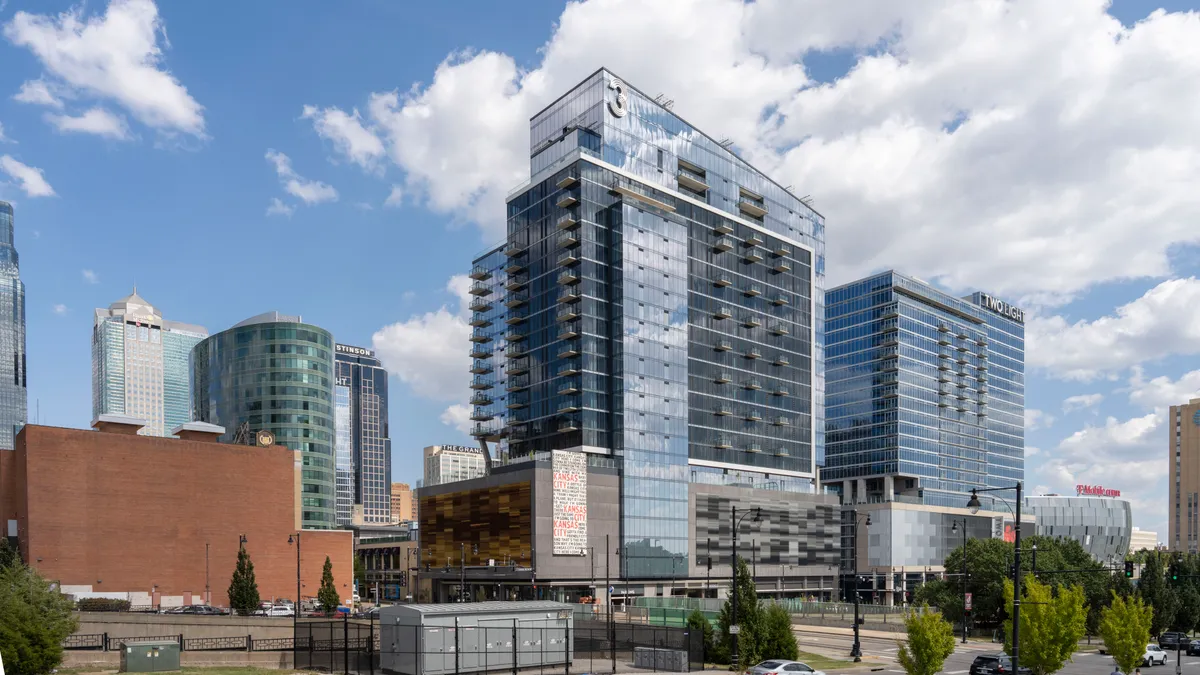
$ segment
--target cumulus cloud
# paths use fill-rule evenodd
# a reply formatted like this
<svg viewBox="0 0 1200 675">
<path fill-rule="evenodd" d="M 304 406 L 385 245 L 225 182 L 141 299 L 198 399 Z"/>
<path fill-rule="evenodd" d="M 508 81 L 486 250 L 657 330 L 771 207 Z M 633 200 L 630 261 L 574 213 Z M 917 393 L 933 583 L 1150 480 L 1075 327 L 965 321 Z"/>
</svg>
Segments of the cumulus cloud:
<svg viewBox="0 0 1200 675">
<path fill-rule="evenodd" d="M 1112 374 L 1138 364 L 1174 354 L 1200 354 L 1200 314 L 1194 310 L 1200 303 L 1200 280 L 1190 277 L 1164 281 L 1134 300 L 1116 308 L 1113 313 L 1094 320 L 1079 320 L 1071 324 L 1061 316 L 1033 319 L 1026 326 L 1028 342 L 1027 359 L 1030 366 L 1042 369 L 1054 376 L 1086 381 Z"/>
<path fill-rule="evenodd" d="M 98 284 L 99 282 L 98 274 L 94 271 L 90 269 L 84 269 L 80 272 L 85 282 L 89 284 Z"/>
<path fill-rule="evenodd" d="M 88 133 L 116 140 L 129 140 L 131 136 L 124 120 L 102 108 L 97 107 L 88 110 L 78 116 L 51 114 L 46 115 L 46 119 L 61 132 L 68 132 Z"/>
<path fill-rule="evenodd" d="M 319 109 L 311 105 L 305 105 L 302 110 L 302 117 L 312 120 L 314 128 L 319 136 L 332 142 L 336 152 L 364 169 L 374 172 L 381 168 L 380 161 L 385 155 L 384 144 L 375 134 L 364 127 L 358 109 L 348 113 L 336 108 Z"/>
<path fill-rule="evenodd" d="M 384 207 L 399 207 L 402 205 L 404 195 L 402 186 L 397 185 L 393 185 L 384 203 Z"/>
<path fill-rule="evenodd" d="M 296 173 L 292 167 L 290 158 L 286 155 L 273 149 L 268 149 L 265 156 L 268 161 L 273 165 L 286 192 L 291 195 L 310 205 L 330 201 L 335 201 L 339 198 L 336 189 L 326 183 L 306 179 Z"/>
<path fill-rule="evenodd" d="M 1072 412 L 1089 408 L 1098 404 L 1105 398 L 1103 394 L 1096 393 L 1094 394 L 1074 395 L 1066 398 L 1063 402 L 1063 410 L 1064 414 L 1068 414 Z"/>
<path fill-rule="evenodd" d="M 0 123 L 0 142 L 9 142 L 10 140 L 5 135 L 3 125 L 4 124 Z"/>
<path fill-rule="evenodd" d="M 167 43 L 164 24 L 153 0 L 112 0 L 102 15 L 87 16 L 82 4 L 56 15 L 42 15 L 19 11 L 3 28 L 3 34 L 14 45 L 28 49 L 38 58 L 52 82 L 76 95 L 108 100 L 122 107 L 142 123 L 161 132 L 203 137 L 205 129 L 202 107 L 173 75 L 165 69 L 163 50 Z M 61 107 L 61 99 L 53 94 L 43 79 L 26 82 L 17 96 L 20 101 Z"/>
<path fill-rule="evenodd" d="M 64 105 L 60 97 L 51 90 L 50 86 L 44 80 L 38 79 L 24 82 L 12 99 L 23 103 L 46 106 L 57 109 L 62 109 Z"/>
<path fill-rule="evenodd" d="M 1170 406 L 1180 405 L 1200 396 L 1200 370 L 1191 371 L 1174 380 L 1166 376 L 1161 376 L 1145 380 L 1143 369 L 1135 366 L 1130 382 L 1130 402 L 1145 409 L 1164 410 Z"/>
<path fill-rule="evenodd" d="M 1053 425 L 1056 418 L 1052 415 L 1038 409 L 1031 409 L 1027 408 L 1024 412 L 1024 426 L 1027 431 L 1034 431 L 1047 428 Z"/>
<path fill-rule="evenodd" d="M 266 211 L 266 216 L 273 216 L 278 215 L 287 217 L 291 217 L 295 210 L 295 207 L 285 203 L 277 197 L 272 199 L 272 200 Z"/>
<path fill-rule="evenodd" d="M 472 429 L 472 423 L 469 418 L 472 411 L 470 405 L 460 404 L 454 404 L 449 407 L 441 414 L 439 419 L 448 426 L 453 427 L 462 433 L 469 435 Z"/>
<path fill-rule="evenodd" d="M 64 315 L 69 311 L 66 305 L 61 303 L 53 305 L 53 312 L 57 315 Z"/>
<path fill-rule="evenodd" d="M 528 175 L 528 117 L 596 68 L 595 54 L 604 53 L 609 67 L 651 96 L 664 91 L 683 115 L 715 137 L 730 137 L 750 160 L 800 193 L 813 195 L 829 221 L 830 282 L 837 283 L 886 267 L 897 267 L 955 289 L 985 288 L 1014 297 L 1054 290 L 1059 303 L 1103 280 L 1166 275 L 1170 247 L 1200 241 L 1200 197 L 1193 180 L 1200 167 L 1200 68 L 1192 47 L 1200 42 L 1200 19 L 1194 14 L 1157 11 L 1128 28 L 1111 16 L 1102 0 L 933 2 L 925 1 L 816 3 L 812 0 L 692 0 L 680 3 L 645 3 L 638 0 L 592 0 L 568 3 L 534 66 L 524 70 L 506 53 L 456 52 L 441 63 L 426 83 L 367 93 L 361 129 L 383 141 L 389 160 L 403 171 L 405 191 L 417 202 L 483 226 L 488 240 L 502 233 L 504 193 Z M 808 77 L 801 60 L 814 50 L 859 49 L 853 69 L 831 83 L 816 83 Z"/>
<path fill-rule="evenodd" d="M 26 165 L 8 155 L 2 155 L 0 159 L 0 170 L 17 182 L 19 186 L 26 195 L 32 197 L 40 197 L 55 196 L 55 191 L 45 179 L 41 169 Z"/>
</svg>

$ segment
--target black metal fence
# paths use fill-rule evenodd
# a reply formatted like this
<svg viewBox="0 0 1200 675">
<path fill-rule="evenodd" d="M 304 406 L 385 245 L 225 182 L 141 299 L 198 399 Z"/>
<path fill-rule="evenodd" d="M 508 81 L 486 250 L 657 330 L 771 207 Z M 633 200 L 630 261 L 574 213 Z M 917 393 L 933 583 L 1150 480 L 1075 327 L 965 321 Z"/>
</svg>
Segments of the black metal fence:
<svg viewBox="0 0 1200 675">
<path fill-rule="evenodd" d="M 396 627 L 382 636 L 378 624 L 362 624 L 344 621 L 307 622 L 298 626 L 294 668 L 336 674 L 374 675 L 383 672 L 431 675 L 454 675 L 483 672 L 538 673 L 544 675 L 598 674 L 638 671 L 690 672 L 704 669 L 703 635 L 680 628 L 608 624 L 587 621 L 575 623 L 575 627 L 504 624 L 463 627 Z"/>
<path fill-rule="evenodd" d="M 233 636 L 187 638 L 181 634 L 158 636 L 111 636 L 106 633 L 100 634 L 75 634 L 67 637 L 62 644 L 65 650 L 119 651 L 123 642 L 142 641 L 173 641 L 179 644 L 182 651 L 227 651 L 280 652 L 292 651 L 297 647 L 293 637 L 281 638 L 255 638 L 249 635 Z M 306 646 L 301 642 L 301 648 Z"/>
</svg>

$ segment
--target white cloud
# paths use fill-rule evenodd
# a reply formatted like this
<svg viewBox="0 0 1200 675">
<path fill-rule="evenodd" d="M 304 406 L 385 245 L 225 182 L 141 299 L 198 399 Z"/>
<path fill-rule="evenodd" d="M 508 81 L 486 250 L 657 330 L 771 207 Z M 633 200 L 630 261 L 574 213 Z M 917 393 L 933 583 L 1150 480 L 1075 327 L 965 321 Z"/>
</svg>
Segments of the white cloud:
<svg viewBox="0 0 1200 675">
<path fill-rule="evenodd" d="M 470 358 L 468 354 L 470 327 L 464 319 L 443 306 L 436 311 L 414 316 L 405 321 L 384 326 L 372 336 L 374 349 L 389 372 L 410 386 L 416 395 L 436 400 L 457 402 L 465 400 L 468 394 Z"/>
<path fill-rule="evenodd" d="M 353 110 L 350 114 L 336 108 L 319 109 L 311 105 L 305 105 L 302 111 L 303 118 L 312 120 L 314 128 L 320 137 L 331 141 L 338 153 L 368 171 L 377 172 L 382 169 L 380 161 L 385 155 L 384 143 L 371 131 L 364 127 L 358 109 Z"/>
<path fill-rule="evenodd" d="M 1103 394 L 1096 393 L 1094 394 L 1076 395 L 1068 397 L 1063 401 L 1063 410 L 1064 414 L 1068 414 L 1072 412 L 1089 408 L 1099 404 L 1104 398 Z"/>
<path fill-rule="evenodd" d="M 310 181 L 297 174 L 292 168 L 290 158 L 286 155 L 273 149 L 268 149 L 265 156 L 267 160 L 273 164 L 285 191 L 291 195 L 310 205 L 338 199 L 338 193 L 331 185 L 318 181 Z"/>
<path fill-rule="evenodd" d="M 11 139 L 6 138 L 4 131 L 3 125 L 4 124 L 0 123 L 0 142 L 7 142 L 11 140 Z"/>
<path fill-rule="evenodd" d="M 1175 354 L 1200 354 L 1200 314 L 1194 310 L 1200 305 L 1200 280 L 1191 277 L 1164 281 L 1140 297 L 1115 309 L 1114 313 L 1091 321 L 1085 320 L 1069 323 L 1063 317 L 1035 318 L 1027 324 L 1027 359 L 1030 366 L 1043 369 L 1053 376 L 1088 381 L 1123 370 L 1137 364 Z"/>
<path fill-rule="evenodd" d="M 68 310 L 67 306 L 64 304 L 56 304 L 53 306 L 53 310 L 56 315 L 63 315 L 67 314 Z"/>
<path fill-rule="evenodd" d="M 1200 26 L 1195 14 L 1156 11 L 1127 29 L 1106 12 L 1108 4 L 1097 0 L 993 0 L 817 3 L 797 0 L 697 0 L 652 4 L 636 0 L 591 0 L 567 4 L 536 63 L 524 70 L 507 54 L 465 51 L 448 57 L 425 83 L 367 94 L 362 130 L 383 139 L 389 160 L 404 171 L 404 190 L 418 202 L 484 226 L 488 240 L 502 233 L 504 193 L 528 175 L 528 117 L 596 68 L 595 54 L 605 53 L 606 65 L 651 96 L 664 91 L 681 114 L 715 137 L 729 137 L 762 169 L 807 195 L 828 215 L 831 284 L 893 266 L 957 289 L 984 288 L 1013 298 L 1054 288 L 1058 303 L 1102 281 L 1168 275 L 1168 249 L 1200 240 L 1200 194 L 1193 185 L 1200 168 L 1200 59 L 1194 57 Z M 834 83 L 814 84 L 799 61 L 813 49 L 860 48 L 856 66 Z"/>
<path fill-rule="evenodd" d="M 163 46 L 168 46 L 164 25 L 152 0 L 112 0 L 103 15 L 85 16 L 83 5 L 53 16 L 17 12 L 3 28 L 4 36 L 16 46 L 27 48 L 38 58 L 55 83 L 76 93 L 115 102 L 144 124 L 162 132 L 204 137 L 205 124 L 201 108 L 177 79 L 164 68 Z M 54 105 L 42 94 L 26 93 L 31 102 Z M 22 88 L 22 92 L 33 92 L 37 85 L 30 85 L 30 89 Z"/>
<path fill-rule="evenodd" d="M 1026 445 L 1024 449 L 1024 454 L 1025 458 L 1029 458 L 1040 454 L 1041 450 L 1037 447 Z"/>
<path fill-rule="evenodd" d="M 98 274 L 94 271 L 90 269 L 83 269 L 81 272 L 84 281 L 90 284 L 98 284 L 99 282 Z"/>
<path fill-rule="evenodd" d="M 1027 408 L 1024 412 L 1024 423 L 1026 431 L 1033 431 L 1048 428 L 1054 424 L 1055 417 L 1041 410 Z"/>
<path fill-rule="evenodd" d="M 360 210 L 365 211 L 370 211 L 374 210 L 374 206 L 370 203 L 365 201 L 355 202 L 354 206 Z"/>
<path fill-rule="evenodd" d="M 400 207 L 403 202 L 404 193 L 402 187 L 398 185 L 393 185 L 384 203 L 384 207 Z"/>
<path fill-rule="evenodd" d="M 465 435 L 469 435 L 472 429 L 472 423 L 469 418 L 472 411 L 471 406 L 463 404 L 455 404 L 448 407 L 440 416 L 440 421 L 448 426 L 452 426 Z"/>
<path fill-rule="evenodd" d="M 1200 370 L 1190 371 L 1175 381 L 1164 375 L 1146 381 L 1141 367 L 1135 367 L 1130 382 L 1130 402 L 1145 409 L 1164 410 L 1170 406 L 1184 404 L 1194 398 L 1200 397 Z"/>
<path fill-rule="evenodd" d="M 99 107 L 88 110 L 79 116 L 74 116 L 55 114 L 46 114 L 46 119 L 60 131 L 88 133 L 118 140 L 127 140 L 131 138 L 129 131 L 123 119 Z"/>
<path fill-rule="evenodd" d="M 1163 426 L 1165 417 L 1161 412 L 1155 412 L 1121 421 L 1109 416 L 1103 426 L 1088 425 L 1062 440 L 1053 456 L 1040 468 L 1039 477 L 1050 482 L 1057 491 L 1072 494 L 1077 484 L 1102 485 L 1120 490 L 1132 503 L 1135 522 L 1144 527 L 1157 528 L 1166 523 L 1167 499 Z"/>
<path fill-rule="evenodd" d="M 283 202 L 277 197 L 272 199 L 272 200 L 266 211 L 266 215 L 270 216 L 277 215 L 285 216 L 290 218 L 293 214 L 296 208 Z"/>
<path fill-rule="evenodd" d="M 22 163 L 8 155 L 2 155 L 0 159 L 0 170 L 19 183 L 20 188 L 30 197 L 38 197 L 55 196 L 55 191 L 45 179 L 42 170 Z"/>
<path fill-rule="evenodd" d="M 63 102 L 43 79 L 25 81 L 18 92 L 12 98 L 19 102 L 30 104 L 47 106 L 57 109 L 63 109 Z"/>
</svg>

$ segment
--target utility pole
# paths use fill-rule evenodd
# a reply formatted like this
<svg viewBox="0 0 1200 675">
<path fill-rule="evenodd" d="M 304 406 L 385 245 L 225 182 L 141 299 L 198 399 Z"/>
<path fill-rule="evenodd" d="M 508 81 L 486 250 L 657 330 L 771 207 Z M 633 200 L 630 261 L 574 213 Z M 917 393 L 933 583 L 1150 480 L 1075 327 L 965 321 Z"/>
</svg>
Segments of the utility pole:
<svg viewBox="0 0 1200 675">
<path fill-rule="evenodd" d="M 210 575 L 209 574 L 209 553 L 210 545 L 207 541 L 205 545 L 206 549 L 205 558 L 206 570 L 205 574 L 206 580 L 205 605 L 211 605 Z"/>
<path fill-rule="evenodd" d="M 706 559 L 707 557 L 706 567 L 705 598 L 707 599 L 710 588 L 710 580 L 712 567 L 711 546 L 711 538 L 706 539 Z"/>
<path fill-rule="evenodd" d="M 459 598 L 459 602 L 466 602 L 465 595 L 466 595 L 465 574 L 465 543 L 460 543 L 460 575 Z"/>
</svg>

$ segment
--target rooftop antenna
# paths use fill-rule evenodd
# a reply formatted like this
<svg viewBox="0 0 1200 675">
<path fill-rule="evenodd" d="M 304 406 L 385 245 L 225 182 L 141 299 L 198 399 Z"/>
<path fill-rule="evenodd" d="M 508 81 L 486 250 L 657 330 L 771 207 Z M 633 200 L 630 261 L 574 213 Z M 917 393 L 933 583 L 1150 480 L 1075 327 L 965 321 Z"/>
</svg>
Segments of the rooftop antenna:
<svg viewBox="0 0 1200 675">
<path fill-rule="evenodd" d="M 733 140 L 729 138 L 724 138 L 717 143 L 724 149 L 729 149 L 733 144 Z"/>
<path fill-rule="evenodd" d="M 813 197 L 810 195 L 806 195 L 800 199 L 801 203 L 802 203 L 811 208 L 813 201 Z"/>
</svg>

